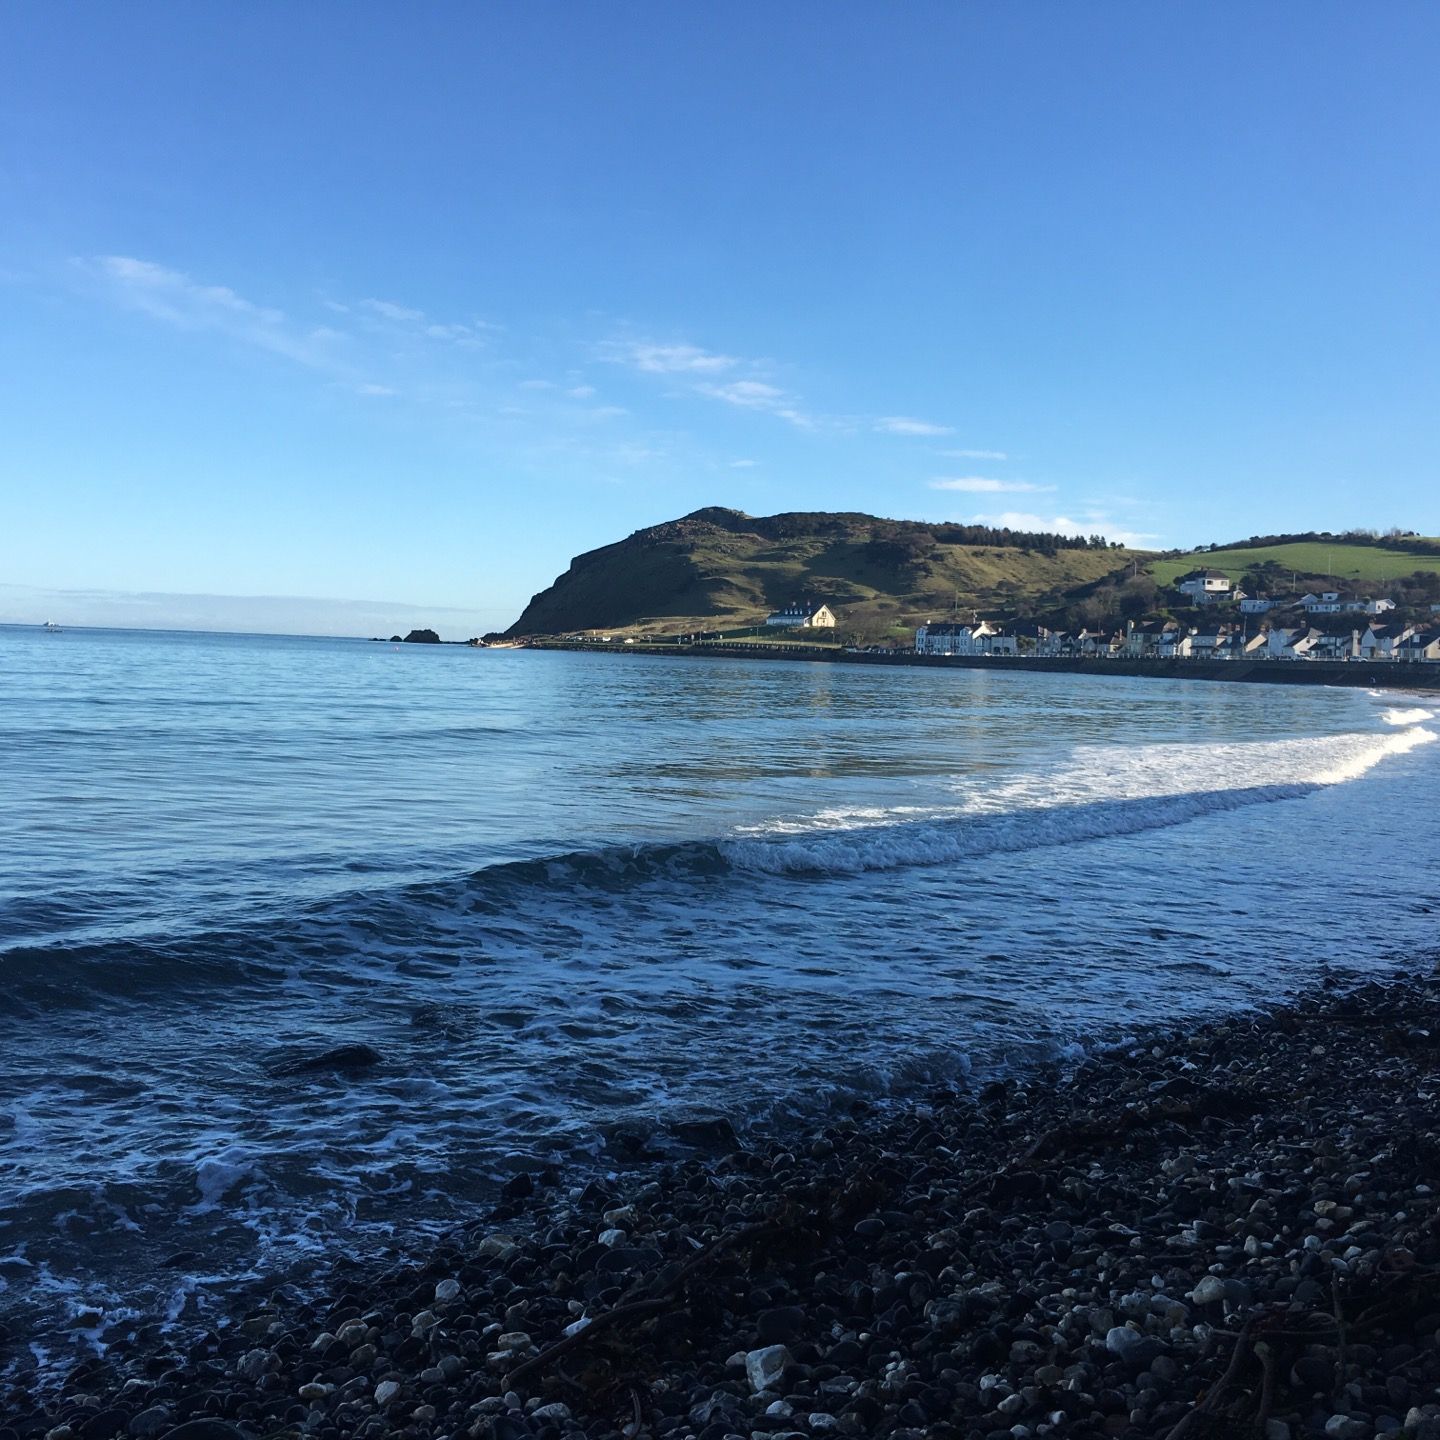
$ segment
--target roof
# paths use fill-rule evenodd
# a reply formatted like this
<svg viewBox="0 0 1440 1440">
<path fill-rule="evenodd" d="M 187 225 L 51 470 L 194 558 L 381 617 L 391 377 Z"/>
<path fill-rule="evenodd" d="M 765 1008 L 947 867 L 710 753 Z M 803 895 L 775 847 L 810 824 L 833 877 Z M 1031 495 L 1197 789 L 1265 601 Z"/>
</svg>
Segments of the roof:
<svg viewBox="0 0 1440 1440">
<path fill-rule="evenodd" d="M 800 600 L 790 602 L 781 608 L 770 613 L 780 615 L 811 615 L 823 608 L 827 608 L 827 602 L 823 601 Z"/>
</svg>

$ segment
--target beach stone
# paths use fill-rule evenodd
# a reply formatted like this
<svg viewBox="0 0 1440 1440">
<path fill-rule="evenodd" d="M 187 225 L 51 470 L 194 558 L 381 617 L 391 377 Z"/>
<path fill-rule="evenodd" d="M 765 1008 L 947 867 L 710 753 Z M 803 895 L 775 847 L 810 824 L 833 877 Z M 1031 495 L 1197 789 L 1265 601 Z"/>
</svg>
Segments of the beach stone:
<svg viewBox="0 0 1440 1440">
<path fill-rule="evenodd" d="M 189 1420 L 165 1433 L 162 1440 L 248 1440 L 244 1433 L 235 1426 L 222 1421 L 206 1418 Z"/>
<path fill-rule="evenodd" d="M 1115 1326 L 1107 1331 L 1105 1339 L 1106 1348 L 1113 1354 L 1121 1356 L 1127 1355 L 1145 1338 L 1138 1332 L 1126 1326 Z"/>
<path fill-rule="evenodd" d="M 437 1303 L 450 1303 L 458 1299 L 463 1292 L 459 1280 L 448 1278 L 439 1282 L 435 1287 L 434 1298 Z"/>
<path fill-rule="evenodd" d="M 1190 1293 L 1190 1297 L 1196 1305 L 1203 1305 L 1217 1303 L 1225 1298 L 1225 1282 L 1217 1276 L 1205 1275 Z"/>
<path fill-rule="evenodd" d="M 747 1352 L 746 1357 L 746 1374 L 753 1391 L 757 1393 L 774 1388 L 779 1384 L 785 1373 L 794 1363 L 791 1353 L 784 1345 L 775 1344 Z"/>
<path fill-rule="evenodd" d="M 384 1380 L 377 1385 L 374 1392 L 374 1400 L 377 1405 L 383 1407 L 390 1405 L 400 1396 L 402 1387 L 399 1382 L 392 1380 Z"/>
<path fill-rule="evenodd" d="M 533 1176 L 527 1172 L 522 1172 L 508 1179 L 501 1187 L 501 1196 L 503 1200 L 511 1202 L 529 1198 L 534 1195 L 536 1187 Z"/>
<path fill-rule="evenodd" d="M 127 1427 L 128 1433 L 137 1440 L 150 1440 L 166 1429 L 170 1421 L 170 1412 L 165 1406 L 157 1405 L 140 1412 L 131 1419 Z"/>
<path fill-rule="evenodd" d="M 235 1368 L 236 1374 L 246 1380 L 253 1382 L 259 1379 L 269 1366 L 271 1352 L 257 1348 L 244 1353 L 237 1362 Z"/>
<path fill-rule="evenodd" d="M 484 1238 L 476 1248 L 477 1255 L 487 1258 L 493 1258 L 503 1262 L 513 1257 L 518 1251 L 518 1247 L 511 1237 L 498 1234 L 493 1234 Z"/>
</svg>

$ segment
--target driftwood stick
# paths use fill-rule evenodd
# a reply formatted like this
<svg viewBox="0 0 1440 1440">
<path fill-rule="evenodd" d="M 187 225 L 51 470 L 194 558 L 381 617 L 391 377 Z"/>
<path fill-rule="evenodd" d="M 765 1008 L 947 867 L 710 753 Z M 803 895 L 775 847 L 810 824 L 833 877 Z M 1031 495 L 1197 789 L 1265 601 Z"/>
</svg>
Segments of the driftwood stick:
<svg viewBox="0 0 1440 1440">
<path fill-rule="evenodd" d="M 1164 1440 L 1180 1440 L 1203 1419 L 1208 1419 L 1220 1406 L 1237 1379 L 1250 1349 L 1251 1325 L 1247 1322 L 1237 1337 L 1224 1375 L 1169 1431 Z"/>
<path fill-rule="evenodd" d="M 1278 1374 L 1278 1364 L 1274 1346 L 1265 1340 L 1254 1344 L 1254 1351 L 1260 1361 L 1263 1372 L 1262 1386 L 1254 1424 L 1257 1431 L 1263 1434 L 1266 1424 L 1273 1410 Z"/>
<path fill-rule="evenodd" d="M 620 1305 L 593 1320 L 581 1329 L 556 1341 L 538 1354 L 507 1372 L 505 1379 L 507 1384 L 518 1384 L 528 1374 L 547 1367 L 562 1356 L 588 1343 L 597 1334 L 613 1328 L 629 1320 L 656 1315 L 669 1307 L 668 1298 L 658 1297 Z"/>
</svg>

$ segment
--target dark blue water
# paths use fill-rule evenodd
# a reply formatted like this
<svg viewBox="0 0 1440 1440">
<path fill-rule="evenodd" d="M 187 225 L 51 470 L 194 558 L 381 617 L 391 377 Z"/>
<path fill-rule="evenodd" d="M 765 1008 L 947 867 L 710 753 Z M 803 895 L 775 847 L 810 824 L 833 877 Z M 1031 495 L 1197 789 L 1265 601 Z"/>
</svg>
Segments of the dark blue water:
<svg viewBox="0 0 1440 1440">
<path fill-rule="evenodd" d="M 1264 1001 L 1329 967 L 1380 970 L 1436 943 L 1428 877 L 1440 861 L 1440 760 L 1433 701 L 1324 689 L 396 646 L 347 641 L 0 628 L 0 1310 L 27 1340 L 19 1364 L 102 1343 L 146 1315 L 201 1323 L 239 1282 L 356 1249 L 419 1243 L 520 1167 L 556 1159 L 577 1172 L 611 1163 L 606 1128 L 722 1113 L 743 1129 L 1070 1047 L 1147 1020 Z M 284 1061 L 351 1041 L 373 1046 L 383 1063 L 358 1075 L 281 1076 Z M 205 1263 L 156 1267 L 186 1249 Z M 102 1312 L 76 1340 L 74 1315 Z"/>
</svg>

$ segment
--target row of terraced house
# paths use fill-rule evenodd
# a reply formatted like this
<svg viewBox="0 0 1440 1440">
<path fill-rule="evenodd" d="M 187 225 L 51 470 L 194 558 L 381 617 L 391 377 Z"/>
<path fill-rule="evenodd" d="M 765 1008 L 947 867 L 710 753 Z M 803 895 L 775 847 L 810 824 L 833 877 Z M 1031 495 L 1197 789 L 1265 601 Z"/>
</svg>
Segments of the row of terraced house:
<svg viewBox="0 0 1440 1440">
<path fill-rule="evenodd" d="M 1269 624 L 1251 634 L 1245 624 L 1184 625 L 1174 621 L 1129 624 L 1122 630 L 1085 627 L 1075 631 L 1052 630 L 1039 625 L 1010 625 L 990 620 L 927 624 L 916 629 L 915 652 L 935 656 L 1026 656 L 1057 659 L 1088 658 L 1235 660 L 1409 662 L 1440 663 L 1440 627 L 1372 621 L 1362 628 L 1319 628 L 1311 624 Z"/>
</svg>

